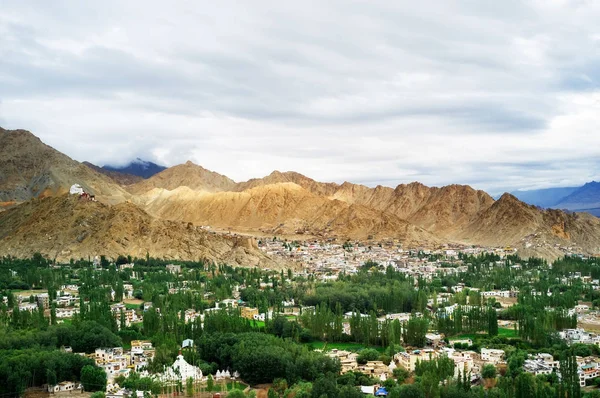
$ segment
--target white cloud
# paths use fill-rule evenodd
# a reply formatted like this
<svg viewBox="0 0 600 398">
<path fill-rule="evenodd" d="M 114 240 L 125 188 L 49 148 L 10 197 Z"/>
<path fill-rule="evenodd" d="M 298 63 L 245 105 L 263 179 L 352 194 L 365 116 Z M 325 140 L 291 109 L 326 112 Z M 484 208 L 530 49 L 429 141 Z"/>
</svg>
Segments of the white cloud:
<svg viewBox="0 0 600 398">
<path fill-rule="evenodd" d="M 0 126 L 29 129 L 51 145 L 77 159 L 100 163 L 125 162 L 137 156 L 173 165 L 189 159 L 239 180 L 264 175 L 275 169 L 299 171 L 317 179 L 389 185 L 416 180 L 429 184 L 467 183 L 491 191 L 578 184 L 597 177 L 600 171 L 599 104 L 600 54 L 599 3 L 579 1 L 429 2 L 222 2 L 210 4 L 145 1 L 89 3 L 39 2 L 33 7 L 17 0 L 4 2 L 0 16 Z"/>
</svg>

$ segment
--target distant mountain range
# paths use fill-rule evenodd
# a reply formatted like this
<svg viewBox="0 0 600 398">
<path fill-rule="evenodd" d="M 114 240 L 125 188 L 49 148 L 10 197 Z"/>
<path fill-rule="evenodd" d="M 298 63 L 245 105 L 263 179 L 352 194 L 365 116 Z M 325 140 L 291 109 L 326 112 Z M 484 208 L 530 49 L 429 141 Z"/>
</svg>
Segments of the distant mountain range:
<svg viewBox="0 0 600 398">
<path fill-rule="evenodd" d="M 580 187 L 565 187 L 513 192 L 511 193 L 520 200 L 526 203 L 544 208 L 548 208 L 561 209 L 576 212 L 587 212 L 596 216 L 600 216 L 600 182 L 592 181 Z"/>
<path fill-rule="evenodd" d="M 141 177 L 145 179 L 149 178 L 158 173 L 166 169 L 166 167 L 158 165 L 152 162 L 147 161 L 137 158 L 135 160 L 124 166 L 114 166 L 106 165 L 102 166 L 102 169 L 109 171 L 117 172 Z"/>
<path fill-rule="evenodd" d="M 417 182 L 390 187 L 380 186 L 373 188 L 348 182 L 342 184 L 319 182 L 295 172 L 273 172 L 265 177 L 239 182 L 190 162 L 165 169 L 149 162 L 135 161 L 125 167 L 107 169 L 80 163 L 46 145 L 27 130 L 4 130 L 0 128 L 0 255 L 26 256 L 38 252 L 67 259 L 85 257 L 94 253 L 110 255 L 122 254 L 141 255 L 147 251 L 158 256 L 187 259 L 226 259 L 232 263 L 269 266 L 271 260 L 259 251 L 252 240 L 236 241 L 222 235 L 205 233 L 207 227 L 214 231 L 230 231 L 258 237 L 275 236 L 293 239 L 355 240 L 376 242 L 394 241 L 406 247 L 438 247 L 446 243 L 517 248 L 522 256 L 560 257 L 564 254 L 560 247 L 572 247 L 575 252 L 600 254 L 600 219 L 586 213 L 570 213 L 575 210 L 600 208 L 598 197 L 599 183 L 591 183 L 570 192 L 551 192 L 557 196 L 567 194 L 553 207 L 563 207 L 570 211 L 546 210 L 525 203 L 507 192 L 495 201 L 489 194 L 466 185 L 451 185 L 439 188 L 429 187 Z M 95 195 L 99 202 L 90 202 L 68 195 L 71 184 L 80 184 L 85 191 Z M 164 169 L 148 178 L 141 179 L 159 169 Z"/>
</svg>

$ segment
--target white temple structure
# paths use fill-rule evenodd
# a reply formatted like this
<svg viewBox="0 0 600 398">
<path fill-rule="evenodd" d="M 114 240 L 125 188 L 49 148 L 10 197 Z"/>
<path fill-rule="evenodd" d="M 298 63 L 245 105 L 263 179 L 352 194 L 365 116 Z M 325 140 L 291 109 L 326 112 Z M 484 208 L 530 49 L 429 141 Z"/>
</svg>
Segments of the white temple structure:
<svg viewBox="0 0 600 398">
<path fill-rule="evenodd" d="M 230 379 L 231 377 L 231 372 L 230 374 L 229 370 L 225 370 L 221 371 L 217 370 L 215 377 L 216 380 L 225 379 Z"/>
<path fill-rule="evenodd" d="M 171 367 L 167 368 L 165 372 L 159 375 L 158 376 L 159 381 L 169 384 L 173 383 L 177 383 L 179 380 L 184 386 L 186 382 L 190 377 L 194 380 L 198 382 L 202 380 L 203 376 L 202 371 L 198 367 L 188 364 L 180 353 L 175 361 Z"/>
<path fill-rule="evenodd" d="M 84 191 L 80 184 L 73 184 L 70 189 L 70 191 L 69 191 L 71 195 L 80 195 L 84 194 Z"/>
</svg>

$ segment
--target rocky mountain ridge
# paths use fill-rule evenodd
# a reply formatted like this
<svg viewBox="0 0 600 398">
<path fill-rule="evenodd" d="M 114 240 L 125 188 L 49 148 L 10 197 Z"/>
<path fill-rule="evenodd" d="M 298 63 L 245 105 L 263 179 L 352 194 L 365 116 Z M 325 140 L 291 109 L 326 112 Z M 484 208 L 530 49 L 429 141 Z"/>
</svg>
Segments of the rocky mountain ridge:
<svg viewBox="0 0 600 398">
<path fill-rule="evenodd" d="M 21 257 L 28 257 L 38 252 L 50 258 L 68 262 L 72 258 L 90 258 L 102 253 L 111 259 L 123 254 L 141 258 L 148 254 L 156 258 L 190 260 L 205 260 L 219 262 L 226 262 L 233 265 L 254 266 L 275 268 L 279 266 L 277 262 L 260 251 L 254 239 L 240 236 L 225 236 L 208 232 L 189 223 L 171 221 L 156 219 L 128 201 L 113 206 L 78 198 L 74 195 L 62 195 L 38 199 L 34 199 L 0 213 L 0 254 Z"/>
<path fill-rule="evenodd" d="M 273 234 L 290 237 L 367 240 L 395 239 L 406 245 L 435 245 L 454 242 L 474 245 L 513 246 L 523 250 L 535 247 L 547 257 L 559 255 L 558 246 L 572 246 L 591 254 L 600 253 L 600 220 L 588 215 L 570 214 L 557 210 L 545 210 L 525 204 L 510 194 L 505 194 L 496 201 L 488 194 L 465 185 L 451 185 L 439 188 L 426 186 L 417 182 L 390 187 L 378 186 L 373 188 L 353 183 L 322 183 L 298 173 L 276 171 L 265 177 L 238 183 L 227 177 L 188 161 L 130 185 L 119 185 L 109 178 L 47 146 L 29 132 L 0 130 L 0 142 L 5 144 L 0 150 L 0 191 L 3 202 L 12 201 L 7 207 L 36 198 L 61 196 L 75 182 L 93 193 L 113 211 L 131 214 L 137 209 L 145 214 L 133 219 L 166 228 L 167 222 L 184 223 L 192 227 L 209 226 L 214 230 L 242 232 L 254 235 Z M 141 240 L 152 249 L 170 256 L 175 255 L 162 244 L 163 240 Z M 5 238 L 10 238 L 10 231 L 5 229 Z M 26 244 L 33 245 L 33 241 L 25 239 Z M 126 221 L 115 215 L 114 220 Z M 136 245 L 131 250 L 140 251 Z"/>
<path fill-rule="evenodd" d="M 44 143 L 37 137 L 25 130 L 7 130 L 0 128 L 0 200 L 5 206 L 25 201 L 34 198 L 58 195 L 68 192 L 71 185 L 78 183 L 88 192 L 95 195 L 100 200 L 110 203 L 119 203 L 132 196 L 111 179 L 70 158 Z"/>
</svg>

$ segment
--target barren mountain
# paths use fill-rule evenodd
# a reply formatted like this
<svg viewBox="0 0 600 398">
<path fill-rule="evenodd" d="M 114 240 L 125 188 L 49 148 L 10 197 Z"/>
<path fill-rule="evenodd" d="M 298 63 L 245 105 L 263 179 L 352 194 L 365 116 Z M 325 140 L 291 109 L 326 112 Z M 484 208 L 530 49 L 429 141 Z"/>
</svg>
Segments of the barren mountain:
<svg viewBox="0 0 600 398">
<path fill-rule="evenodd" d="M 493 203 L 493 199 L 486 193 L 482 191 L 477 191 L 468 186 L 453 185 L 440 188 L 431 188 L 415 182 L 407 185 L 403 184 L 398 186 L 394 189 L 381 186 L 373 188 L 347 183 L 342 184 L 332 197 L 349 203 L 360 204 L 378 210 L 391 213 L 416 225 L 444 237 L 452 237 L 456 231 L 469 224 L 481 211 L 486 209 Z"/>
<path fill-rule="evenodd" d="M 568 246 L 577 245 L 589 253 L 597 253 L 600 247 L 600 226 L 597 219 L 580 216 L 572 217 L 562 212 L 546 211 L 527 205 L 510 195 L 506 195 L 496 202 L 487 193 L 462 185 L 452 185 L 439 188 L 429 187 L 419 183 L 403 184 L 393 188 L 379 186 L 372 188 L 347 182 L 341 184 L 321 183 L 295 172 L 273 172 L 269 176 L 241 183 L 217 186 L 197 172 L 195 164 L 191 174 L 177 173 L 181 185 L 194 188 L 155 189 L 137 197 L 138 203 L 150 213 L 161 218 L 193 222 L 225 229 L 293 234 L 299 231 L 313 236 L 335 236 L 355 239 L 380 238 L 396 238 L 408 243 L 460 242 L 498 246 L 511 245 L 525 248 L 525 237 L 534 236 L 537 243 L 528 245 L 528 250 L 537 247 L 540 255 L 551 257 L 560 254 L 555 245 Z"/>
<path fill-rule="evenodd" d="M 132 185 L 133 184 L 142 181 L 143 177 L 138 176 L 117 171 L 113 171 L 102 168 L 95 165 L 89 162 L 85 161 L 81 163 L 99 173 L 107 176 L 113 180 L 116 183 L 122 186 Z"/>
<path fill-rule="evenodd" d="M 214 173 L 188 162 L 184 165 L 172 167 L 148 180 L 130 187 L 130 191 L 139 195 L 156 188 L 172 190 L 180 186 L 186 186 L 195 191 L 220 192 L 242 192 L 253 191 L 257 188 L 288 183 L 293 183 L 323 200 L 334 200 L 393 215 L 400 219 L 408 221 L 443 237 L 452 237 L 455 231 L 470 224 L 481 211 L 492 205 L 493 199 L 485 192 L 475 190 L 468 186 L 453 185 L 441 188 L 431 188 L 419 183 L 400 185 L 395 189 L 381 186 L 373 188 L 347 182 L 340 184 L 319 182 L 295 172 L 283 172 L 276 171 L 263 178 L 254 179 L 236 184 L 228 179 L 223 183 L 224 176 Z M 204 214 L 199 208 L 204 205 L 198 201 L 192 206 L 186 206 L 181 199 L 175 199 L 178 195 L 172 195 L 167 197 L 163 195 L 160 212 L 153 208 L 147 210 L 162 215 L 169 214 L 169 218 L 193 220 L 195 211 Z M 287 218 L 279 217 L 279 222 L 292 221 L 293 218 L 306 220 L 301 211 L 294 213 L 294 207 L 288 209 Z M 228 222 L 231 227 L 257 227 L 256 222 L 249 225 L 245 216 L 235 221 Z M 177 200 L 176 209 L 168 210 L 168 200 Z M 244 196 L 229 196 L 231 201 L 243 200 Z M 185 193 L 185 200 L 190 200 L 195 194 Z M 257 217 L 270 216 L 264 212 L 255 214 Z M 202 216 L 203 222 L 212 222 Z M 206 201 L 206 196 L 199 195 Z M 261 217 L 262 221 L 270 222 Z M 221 194 L 220 198 L 227 197 Z M 394 234 L 390 229 L 389 234 Z M 182 206 L 188 210 L 182 210 Z"/>
<path fill-rule="evenodd" d="M 492 197 L 483 191 L 478 191 L 468 186 L 452 185 L 440 188 L 431 188 L 417 182 L 392 188 L 380 186 L 373 188 L 347 182 L 340 185 L 333 183 L 321 183 L 295 172 L 283 172 L 275 171 L 266 177 L 236 184 L 233 191 L 241 192 L 262 186 L 284 183 L 293 183 L 316 195 L 333 200 L 338 200 L 353 205 L 360 205 L 380 212 L 391 213 L 401 219 L 406 220 L 422 228 L 444 237 L 452 237 L 454 232 L 470 224 L 481 211 L 486 209 L 494 202 Z"/>
<path fill-rule="evenodd" d="M 0 202 L 9 203 L 17 203 L 37 197 L 42 197 L 61 194 L 67 192 L 72 184 L 78 183 L 88 192 L 97 196 L 99 200 L 114 203 L 123 201 L 129 195 L 109 178 L 68 157 L 45 144 L 38 138 L 26 130 L 5 130 L 0 127 Z"/>
<path fill-rule="evenodd" d="M 275 261 L 258 250 L 253 239 L 245 237 L 229 237 L 207 232 L 191 224 L 155 219 L 131 203 L 123 203 L 116 205 L 109 205 L 80 199 L 70 195 L 32 200 L 0 213 L 0 253 L 19 257 L 30 256 L 35 252 L 39 252 L 49 257 L 67 261 L 71 258 L 87 258 L 102 254 L 115 258 L 119 255 L 130 255 L 136 257 L 145 257 L 147 253 L 158 258 L 192 260 L 205 259 L 239 265 L 276 267 Z"/>
<path fill-rule="evenodd" d="M 294 172 L 287 172 L 283 173 L 276 171 L 266 177 L 237 184 L 235 191 L 241 191 L 259 186 L 288 182 L 292 182 L 317 195 L 355 205 L 361 205 L 381 212 L 390 213 L 398 217 L 444 237 L 452 237 L 455 231 L 460 229 L 471 223 L 481 211 L 487 209 L 494 201 L 490 195 L 483 191 L 475 190 L 468 186 L 454 185 L 446 186 L 441 188 L 429 187 L 417 182 L 399 185 L 395 188 L 380 186 L 372 188 L 362 185 L 345 182 L 340 185 L 333 183 L 322 183 Z"/>
<path fill-rule="evenodd" d="M 151 214 L 161 218 L 176 220 L 183 220 L 225 229 L 242 230 L 268 230 L 283 234 L 294 234 L 298 232 L 311 235 L 349 237 L 355 239 L 366 239 L 370 237 L 393 237 L 409 242 L 436 242 L 437 240 L 432 234 L 403 220 L 392 214 L 380 211 L 359 204 L 351 204 L 317 195 L 293 183 L 281 183 L 269 185 L 262 185 L 240 192 L 222 192 L 212 193 L 192 191 L 188 188 L 179 188 L 173 191 L 161 190 L 153 190 L 142 197 L 142 205 Z"/>
<path fill-rule="evenodd" d="M 512 245 L 528 253 L 552 257 L 559 254 L 558 246 L 573 246 L 592 254 L 600 253 L 600 220 L 587 214 L 569 214 L 556 210 L 544 210 L 524 204 L 508 193 L 495 202 L 487 193 L 460 185 L 432 188 L 419 183 L 402 184 L 394 188 L 379 186 L 372 188 L 347 182 L 340 184 L 319 182 L 295 172 L 274 172 L 263 178 L 237 183 L 227 177 L 189 162 L 165 170 L 147 179 L 128 186 L 126 192 L 106 176 L 75 161 L 47 146 L 29 132 L 0 130 L 0 201 L 20 202 L 32 198 L 56 195 L 67 191 L 71 184 L 76 183 L 108 202 L 121 202 L 128 197 L 151 215 L 167 221 L 155 220 L 130 203 L 109 207 L 96 207 L 103 223 L 110 217 L 110 224 L 100 224 L 88 249 L 86 237 L 77 242 L 84 232 L 63 224 L 59 218 L 53 223 L 55 232 L 65 229 L 66 240 L 55 246 L 52 239 L 62 239 L 59 234 L 47 242 L 31 229 L 31 237 L 20 236 L 24 247 L 11 246 L 12 252 L 28 252 L 34 249 L 90 252 L 101 249 L 116 254 L 125 247 L 138 254 L 147 246 L 165 256 L 192 256 L 210 251 L 177 228 L 178 222 L 189 223 L 192 233 L 197 225 L 208 225 L 218 229 L 265 234 L 350 238 L 358 240 L 392 238 L 401 240 L 404 244 L 454 242 L 497 246 Z M 137 222 L 157 228 L 143 233 L 135 229 Z M 130 239 L 112 238 L 111 232 L 121 230 Z M 9 227 L 3 227 L 5 242 L 12 242 Z M 67 216 L 57 212 L 46 214 L 47 220 Z M 22 230 L 23 226 L 12 221 L 12 227 Z M 75 208 L 84 208 L 88 205 L 77 202 Z M 160 229 L 171 232 L 161 235 Z M 103 247 L 102 238 L 109 242 Z M 35 225 L 31 219 L 26 225 Z"/>
<path fill-rule="evenodd" d="M 554 245 L 571 246 L 576 246 L 585 251 L 592 254 L 600 252 L 600 219 L 590 215 L 581 213 L 570 214 L 557 210 L 541 210 L 537 207 L 525 204 L 512 195 L 507 193 L 486 210 L 481 213 L 475 221 L 461 232 L 460 239 L 464 241 L 493 246 L 511 245 L 532 250 L 537 248 L 540 254 L 555 256 L 561 254 Z"/>
<path fill-rule="evenodd" d="M 184 186 L 196 191 L 202 191 L 213 192 L 234 190 L 235 182 L 227 177 L 212 171 L 208 170 L 189 161 L 187 163 L 171 167 L 155 175 L 150 178 L 128 187 L 129 191 L 134 194 L 143 194 L 155 188 L 161 188 L 171 190 Z"/>
<path fill-rule="evenodd" d="M 252 179 L 248 181 L 239 183 L 234 188 L 235 191 L 242 191 L 261 186 L 283 183 L 294 183 L 317 195 L 330 196 L 339 188 L 339 185 L 334 183 L 324 183 L 318 182 L 299 173 L 290 171 L 284 172 L 275 171 L 265 177 Z"/>
</svg>

